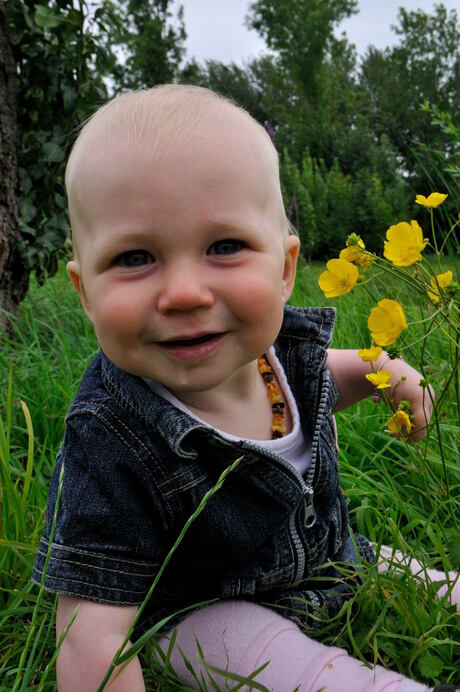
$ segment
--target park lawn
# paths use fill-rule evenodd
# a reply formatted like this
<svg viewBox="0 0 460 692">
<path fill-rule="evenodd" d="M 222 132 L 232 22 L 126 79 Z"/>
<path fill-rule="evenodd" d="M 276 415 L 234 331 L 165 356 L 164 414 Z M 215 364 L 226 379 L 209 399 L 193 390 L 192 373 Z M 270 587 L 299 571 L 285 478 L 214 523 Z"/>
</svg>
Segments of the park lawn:
<svg viewBox="0 0 460 692">
<path fill-rule="evenodd" d="M 54 655 L 54 625 L 55 597 L 40 590 L 30 580 L 35 551 L 41 534 L 49 479 L 64 430 L 64 416 L 83 373 L 98 348 L 91 329 L 61 265 L 59 273 L 40 287 L 34 280 L 21 309 L 14 340 L 4 338 L 0 355 L 0 517 L 0 690 L 55 689 Z M 459 424 L 452 395 L 444 400 L 439 422 L 443 442 L 443 460 L 434 434 L 417 446 L 399 441 L 385 431 L 388 412 L 368 399 L 338 414 L 341 483 L 348 500 L 353 528 L 377 543 L 390 544 L 419 559 L 426 566 L 460 568 L 460 534 L 457 524 L 460 512 Z M 458 680 L 460 664 L 460 620 L 452 607 L 436 598 L 434 587 L 426 589 L 405 574 L 378 574 L 374 566 L 362 565 L 363 586 L 341 615 L 313 635 L 327 643 L 345 647 L 357 657 L 393 668 L 429 684 Z M 348 295 L 327 302 L 317 285 L 317 278 L 324 266 L 301 264 L 291 304 L 338 307 L 334 347 L 359 348 L 370 346 L 366 319 L 374 302 L 359 285 Z M 441 332 L 434 334 L 425 356 L 428 377 L 435 383 L 448 376 L 449 347 Z M 148 643 L 143 663 L 148 689 L 179 690 L 172 671 L 160 672 L 151 661 L 153 645 Z M 394 285 L 394 297 L 404 305 L 409 303 L 410 286 Z M 459 260 L 449 259 L 450 266 L 458 272 Z M 229 689 L 239 689 L 238 682 L 229 683 Z M 419 357 L 416 344 L 412 356 Z"/>
</svg>

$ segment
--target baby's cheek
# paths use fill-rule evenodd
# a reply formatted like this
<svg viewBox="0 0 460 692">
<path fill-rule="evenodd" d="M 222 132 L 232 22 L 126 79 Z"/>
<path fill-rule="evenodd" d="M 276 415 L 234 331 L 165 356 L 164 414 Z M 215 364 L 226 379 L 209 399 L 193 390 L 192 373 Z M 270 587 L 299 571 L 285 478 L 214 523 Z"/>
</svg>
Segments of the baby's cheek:
<svg viewBox="0 0 460 692">
<path fill-rule="evenodd" d="M 282 323 L 284 305 L 280 288 L 269 276 L 259 276 L 252 279 L 248 279 L 244 282 L 236 282 L 236 288 L 234 289 L 236 294 L 239 317 L 246 322 L 250 322 L 255 327 L 262 327 L 277 335 Z"/>
<path fill-rule="evenodd" d="M 129 340 L 132 336 L 137 335 L 141 326 L 141 318 L 142 312 L 140 302 L 136 297 L 130 296 L 128 292 L 116 291 L 118 292 L 108 294 L 100 299 L 95 316 L 95 327 L 97 336 L 101 340 L 108 340 L 119 341 Z"/>
</svg>

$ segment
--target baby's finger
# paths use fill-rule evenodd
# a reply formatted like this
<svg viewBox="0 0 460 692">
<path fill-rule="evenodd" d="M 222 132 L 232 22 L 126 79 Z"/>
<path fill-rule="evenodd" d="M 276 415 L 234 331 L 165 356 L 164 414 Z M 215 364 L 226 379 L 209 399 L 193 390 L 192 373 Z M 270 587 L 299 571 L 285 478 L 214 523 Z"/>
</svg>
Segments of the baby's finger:
<svg viewBox="0 0 460 692">
<path fill-rule="evenodd" d="M 426 436 L 427 432 L 427 426 L 425 425 L 418 427 L 414 424 L 414 427 L 407 439 L 414 442 L 418 442 L 424 438 Z"/>
</svg>

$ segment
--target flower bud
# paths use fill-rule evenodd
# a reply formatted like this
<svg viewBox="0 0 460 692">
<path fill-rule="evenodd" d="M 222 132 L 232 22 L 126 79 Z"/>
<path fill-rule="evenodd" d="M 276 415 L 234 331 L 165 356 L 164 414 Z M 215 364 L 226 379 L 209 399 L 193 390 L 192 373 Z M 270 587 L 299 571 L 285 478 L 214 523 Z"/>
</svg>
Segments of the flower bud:
<svg viewBox="0 0 460 692">
<path fill-rule="evenodd" d="M 346 246 L 348 247 L 361 244 L 364 248 L 361 237 L 358 234 L 354 233 L 350 233 L 352 234 L 349 234 L 346 240 Z"/>
</svg>

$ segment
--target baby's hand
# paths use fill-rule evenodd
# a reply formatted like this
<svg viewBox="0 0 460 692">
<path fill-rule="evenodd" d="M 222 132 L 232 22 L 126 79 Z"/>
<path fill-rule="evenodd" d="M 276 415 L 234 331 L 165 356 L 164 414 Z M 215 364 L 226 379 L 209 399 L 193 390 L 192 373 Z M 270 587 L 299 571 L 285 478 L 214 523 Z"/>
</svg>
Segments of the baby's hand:
<svg viewBox="0 0 460 692">
<path fill-rule="evenodd" d="M 410 406 L 410 416 L 413 427 L 410 434 L 407 438 L 415 442 L 419 441 L 425 437 L 427 430 L 427 426 L 431 418 L 434 398 L 434 391 L 432 387 L 424 384 L 423 376 L 416 370 L 401 359 L 395 359 L 385 361 L 384 368 L 393 374 L 391 382 L 392 388 L 389 392 L 391 398 L 396 408 L 404 401 L 408 402 Z"/>
<path fill-rule="evenodd" d="M 423 376 L 403 360 L 399 359 L 390 359 L 387 353 L 383 352 L 379 355 L 378 360 L 370 362 L 359 355 L 359 350 L 335 349 L 328 349 L 327 365 L 338 387 L 339 395 L 335 410 L 339 411 L 376 392 L 375 384 L 369 376 L 384 370 L 392 374 L 388 389 L 384 389 L 392 400 L 393 408 L 397 409 L 403 400 L 407 402 L 412 425 L 410 432 L 404 438 L 419 442 L 425 436 L 427 426 L 431 418 L 434 393 L 432 388 L 420 384 L 423 380 Z M 393 425 L 388 425 L 395 433 L 404 435 L 405 429 L 399 420 Z M 406 413 L 399 418 L 408 422 Z"/>
</svg>

